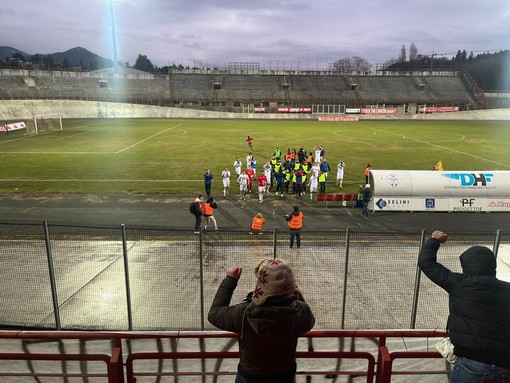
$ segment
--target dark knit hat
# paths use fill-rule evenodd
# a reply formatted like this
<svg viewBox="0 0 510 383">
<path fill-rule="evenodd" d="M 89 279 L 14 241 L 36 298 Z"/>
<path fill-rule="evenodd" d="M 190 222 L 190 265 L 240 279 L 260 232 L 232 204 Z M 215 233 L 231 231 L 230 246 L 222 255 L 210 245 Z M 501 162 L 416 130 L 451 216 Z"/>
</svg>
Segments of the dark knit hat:
<svg viewBox="0 0 510 383">
<path fill-rule="evenodd" d="M 252 297 L 252 301 L 257 305 L 263 304 L 269 297 L 276 296 L 286 296 L 291 295 L 297 291 L 292 270 L 282 259 L 265 259 L 258 264 L 255 269 L 255 274 L 257 279 L 255 288 Z"/>
</svg>

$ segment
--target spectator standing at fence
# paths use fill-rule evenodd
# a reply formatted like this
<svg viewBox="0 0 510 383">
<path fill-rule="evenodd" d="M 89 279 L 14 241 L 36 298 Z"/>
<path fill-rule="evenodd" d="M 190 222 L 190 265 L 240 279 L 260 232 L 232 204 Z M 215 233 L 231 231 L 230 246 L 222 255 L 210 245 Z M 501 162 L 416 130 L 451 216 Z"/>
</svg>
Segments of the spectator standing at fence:
<svg viewBox="0 0 510 383">
<path fill-rule="evenodd" d="M 369 173 L 372 169 L 372 167 L 370 163 L 367 163 L 366 166 L 364 174 L 365 176 L 365 184 L 369 184 Z"/>
<path fill-rule="evenodd" d="M 192 212 L 195 217 L 195 221 L 194 232 L 196 234 L 198 234 L 201 226 L 201 216 L 202 218 L 204 208 L 203 203 L 203 196 L 204 195 L 200 194 L 195 198 Z"/>
<path fill-rule="evenodd" d="M 340 186 L 338 187 L 343 187 L 343 181 L 344 175 L 345 163 L 342 161 L 341 160 L 337 166 L 336 185 Z"/>
<path fill-rule="evenodd" d="M 248 294 L 247 298 L 241 303 L 230 306 L 231 299 L 242 273 L 242 267 L 232 266 L 227 270 L 226 275 L 217 291 L 208 314 L 209 322 L 220 329 L 237 333 L 238 337 L 240 357 L 235 383 L 261 382 L 284 383 L 294 383 L 296 371 L 296 350 L 298 338 L 313 328 L 315 321 L 314 315 L 296 286 L 292 269 L 282 259 L 264 259 L 255 268 L 256 285 L 254 291 Z"/>
<path fill-rule="evenodd" d="M 441 244 L 446 242 L 448 237 L 444 232 L 436 230 L 425 243 L 420 253 L 418 263 L 420 268 L 427 277 L 449 294 L 449 314 L 447 324 L 448 334 L 453 345 L 456 358 L 450 378 L 450 383 L 500 383 L 507 382 L 510 376 L 510 283 L 496 279 L 496 257 L 489 248 L 481 246 L 472 246 L 460 255 L 460 263 L 462 267 L 462 273 L 453 272 L 441 264 L 437 262 L 437 254 Z"/>
<path fill-rule="evenodd" d="M 230 188 L 230 178 L 231 174 L 228 168 L 225 168 L 222 173 L 223 191 L 223 193 L 225 197 L 229 194 Z"/>
<path fill-rule="evenodd" d="M 295 240 L 298 249 L 301 245 L 301 240 L 300 233 L 303 226 L 303 217 L 304 217 L 303 213 L 299 211 L 299 206 L 295 205 L 292 213 L 285 216 L 287 222 L 290 230 L 290 248 L 293 248 Z"/>
<path fill-rule="evenodd" d="M 208 168 L 204 174 L 204 180 L 205 190 L 207 197 L 210 197 L 212 184 L 213 176 L 212 172 Z"/>
<path fill-rule="evenodd" d="M 372 198 L 372 192 L 370 184 L 366 184 L 364 188 L 361 188 L 360 192 L 362 196 L 363 209 L 362 216 L 362 217 L 367 218 L 369 217 L 369 211 L 368 206 Z"/>
<path fill-rule="evenodd" d="M 213 197 L 209 197 L 206 201 L 204 205 L 204 212 L 205 224 L 204 229 L 206 230 L 209 223 L 212 222 L 214 226 L 215 231 L 219 230 L 218 229 L 217 223 L 215 218 L 214 215 L 214 211 L 217 207 L 217 204 Z"/>
<path fill-rule="evenodd" d="M 263 226 L 266 221 L 261 213 L 259 213 L 253 218 L 252 223 L 250 229 L 251 229 L 249 233 L 253 235 L 254 232 L 259 234 L 259 235 L 263 234 Z"/>
</svg>

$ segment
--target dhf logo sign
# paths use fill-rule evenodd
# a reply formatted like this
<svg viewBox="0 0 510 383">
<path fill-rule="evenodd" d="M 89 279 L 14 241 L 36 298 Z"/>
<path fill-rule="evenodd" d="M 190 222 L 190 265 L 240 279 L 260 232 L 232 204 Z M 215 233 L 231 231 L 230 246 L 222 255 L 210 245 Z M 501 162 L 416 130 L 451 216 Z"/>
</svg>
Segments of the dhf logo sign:
<svg viewBox="0 0 510 383">
<path fill-rule="evenodd" d="M 481 173 L 477 174 L 471 173 L 450 173 L 448 174 L 444 174 L 445 177 L 455 180 L 459 180 L 462 186 L 468 187 L 473 186 L 485 186 L 492 181 L 493 175 L 492 173 Z"/>
</svg>

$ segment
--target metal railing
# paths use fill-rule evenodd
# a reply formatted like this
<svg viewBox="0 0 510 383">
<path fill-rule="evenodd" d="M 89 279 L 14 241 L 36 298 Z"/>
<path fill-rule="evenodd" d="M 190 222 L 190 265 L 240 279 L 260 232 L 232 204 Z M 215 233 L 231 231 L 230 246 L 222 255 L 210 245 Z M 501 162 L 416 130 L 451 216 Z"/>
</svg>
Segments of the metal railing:
<svg viewBox="0 0 510 383">
<path fill-rule="evenodd" d="M 5 328 L 118 331 L 123 330 L 210 330 L 215 329 L 205 319 L 215 293 L 229 266 L 240 265 L 245 270 L 231 301 L 239 303 L 254 286 L 254 278 L 249 272 L 261 258 L 284 258 L 294 270 L 297 282 L 306 300 L 317 315 L 316 329 L 344 329 L 445 328 L 448 311 L 448 295 L 426 278 L 422 278 L 417 265 L 418 253 L 427 234 L 425 230 L 414 232 L 376 232 L 351 230 L 339 231 L 302 231 L 302 248 L 289 249 L 289 232 L 274 230 L 263 235 L 251 235 L 245 230 L 202 231 L 197 235 L 190 230 L 159 227 L 92 226 L 52 223 L 0 222 L 0 298 L 2 305 L 0 325 Z M 491 233 L 449 233 L 449 242 L 440 249 L 440 262 L 453 271 L 460 271 L 459 255 L 470 245 L 486 245 L 498 255 L 498 275 L 508 276 L 510 268 L 510 237 L 498 231 Z"/>
<path fill-rule="evenodd" d="M 137 378 L 158 382 L 162 379 L 171 379 L 175 382 L 220 382 L 230 382 L 235 374 L 239 356 L 235 334 L 221 331 L 209 332 L 156 332 L 105 333 L 85 332 L 13 332 L 0 332 L 0 343 L 11 342 L 10 348 L 19 350 L 0 353 L 0 377 L 11 377 L 52 378 L 56 381 L 66 381 L 70 378 L 82 378 L 84 382 L 93 378 L 112 383 L 135 383 Z M 447 334 L 441 331 L 417 330 L 391 330 L 386 331 L 372 330 L 358 331 L 354 330 L 318 331 L 307 332 L 298 342 L 296 382 L 305 382 L 321 381 L 325 378 L 335 381 L 339 378 L 361 378 L 368 383 L 389 383 L 394 378 L 403 375 L 417 377 L 423 382 L 447 381 L 449 367 L 434 348 L 434 344 Z M 11 361 L 26 361 L 25 365 L 11 366 Z M 419 361 L 401 363 L 395 362 L 398 358 L 405 361 L 412 359 Z M 45 361 L 36 365 L 36 361 Z"/>
</svg>

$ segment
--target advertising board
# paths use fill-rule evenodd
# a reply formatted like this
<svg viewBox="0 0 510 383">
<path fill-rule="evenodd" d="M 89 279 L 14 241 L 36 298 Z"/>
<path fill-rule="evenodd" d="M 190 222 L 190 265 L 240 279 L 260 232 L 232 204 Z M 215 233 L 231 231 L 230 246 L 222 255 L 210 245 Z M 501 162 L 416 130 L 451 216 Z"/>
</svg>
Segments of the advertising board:
<svg viewBox="0 0 510 383">
<path fill-rule="evenodd" d="M 374 211 L 456 211 L 469 212 L 510 211 L 510 172 L 506 171 L 414 171 L 392 170 L 371 170 L 370 175 L 370 182 L 373 186 L 373 203 Z"/>
</svg>

